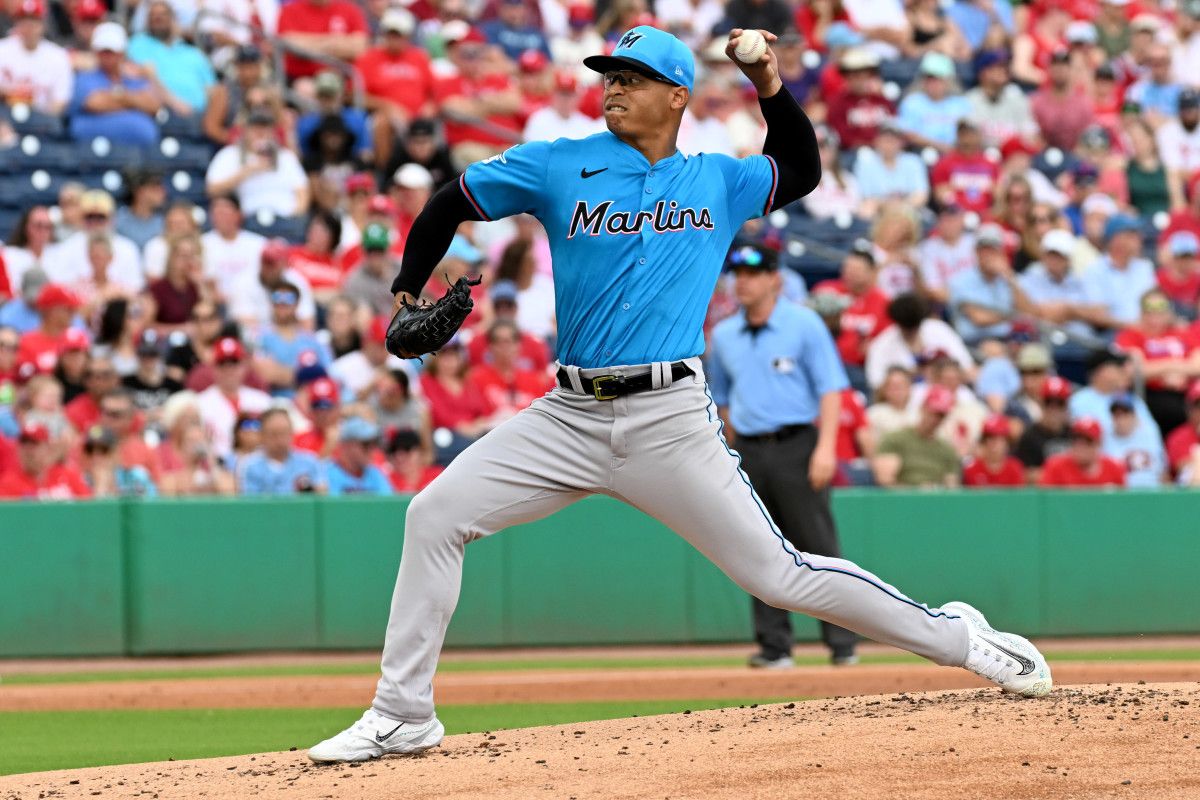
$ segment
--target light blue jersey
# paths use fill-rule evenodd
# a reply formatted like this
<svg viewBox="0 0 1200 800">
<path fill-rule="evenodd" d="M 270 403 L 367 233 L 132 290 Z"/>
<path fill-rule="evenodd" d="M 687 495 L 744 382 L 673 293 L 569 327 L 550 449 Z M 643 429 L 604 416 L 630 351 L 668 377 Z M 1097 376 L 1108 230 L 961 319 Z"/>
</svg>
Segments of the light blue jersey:
<svg viewBox="0 0 1200 800">
<path fill-rule="evenodd" d="M 778 175 L 774 160 L 761 154 L 741 159 L 711 154 L 685 156 L 678 152 L 652 166 L 642 154 L 607 131 L 582 139 L 531 142 L 511 148 L 503 154 L 471 165 L 461 179 L 461 187 L 484 220 L 528 212 L 540 220 L 549 235 L 554 271 L 559 361 L 585 368 L 673 361 L 699 355 L 704 349 L 702 326 L 709 301 L 732 239 L 747 220 L 766 214 L 773 201 Z"/>
</svg>

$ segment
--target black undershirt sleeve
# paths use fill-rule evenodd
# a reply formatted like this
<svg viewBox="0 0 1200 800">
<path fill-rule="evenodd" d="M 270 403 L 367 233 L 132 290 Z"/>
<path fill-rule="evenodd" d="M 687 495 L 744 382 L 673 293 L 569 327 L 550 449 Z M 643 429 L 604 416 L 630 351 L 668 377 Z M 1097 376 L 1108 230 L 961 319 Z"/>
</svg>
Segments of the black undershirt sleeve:
<svg viewBox="0 0 1200 800">
<path fill-rule="evenodd" d="M 400 270 L 391 287 L 392 293 L 405 292 L 418 298 L 434 269 L 444 256 L 459 225 L 465 221 L 478 221 L 482 219 L 464 193 L 458 181 L 454 181 L 445 185 L 435 193 L 414 221 L 406 242 Z"/>
<path fill-rule="evenodd" d="M 816 188 L 820 181 L 822 171 L 815 131 L 808 117 L 787 89 L 783 87 L 773 96 L 759 99 L 760 108 L 767 126 L 767 133 L 762 153 L 775 159 L 779 174 L 772 210 L 780 208 L 808 194 Z"/>
</svg>

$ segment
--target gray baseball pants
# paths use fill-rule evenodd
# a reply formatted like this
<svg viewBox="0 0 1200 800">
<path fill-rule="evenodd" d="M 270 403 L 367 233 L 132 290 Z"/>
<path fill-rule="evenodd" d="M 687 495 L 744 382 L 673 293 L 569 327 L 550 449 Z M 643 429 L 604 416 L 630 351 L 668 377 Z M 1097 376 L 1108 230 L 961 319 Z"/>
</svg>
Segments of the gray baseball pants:
<svg viewBox="0 0 1200 800">
<path fill-rule="evenodd" d="M 746 591 L 773 606 L 801 612 L 917 654 L 942 665 L 962 666 L 969 646 L 965 621 L 920 604 L 849 561 L 798 552 L 782 537 L 720 433 L 720 424 L 697 358 L 688 360 L 696 375 L 671 384 L 670 368 L 660 364 L 581 371 L 583 375 L 655 373 L 655 390 L 601 402 L 578 391 L 557 388 L 465 450 L 444 473 L 412 500 L 407 512 L 402 558 L 393 597 L 374 709 L 397 721 L 422 723 L 434 714 L 432 683 L 444 637 L 459 596 L 466 543 L 512 526 L 537 520 L 593 493 L 613 496 L 647 513 L 686 539 Z M 569 366 L 573 384 L 580 371 Z"/>
</svg>

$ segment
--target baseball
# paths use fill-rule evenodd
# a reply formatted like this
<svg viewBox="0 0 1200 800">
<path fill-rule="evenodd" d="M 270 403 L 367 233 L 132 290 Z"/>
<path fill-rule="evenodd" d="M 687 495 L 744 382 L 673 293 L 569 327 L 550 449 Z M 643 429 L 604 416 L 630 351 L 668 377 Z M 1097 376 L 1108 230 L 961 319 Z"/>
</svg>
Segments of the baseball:
<svg viewBox="0 0 1200 800">
<path fill-rule="evenodd" d="M 767 44 L 763 35 L 754 29 L 746 29 L 740 35 L 734 51 L 735 57 L 744 64 L 753 64 L 758 62 L 766 52 Z"/>
</svg>

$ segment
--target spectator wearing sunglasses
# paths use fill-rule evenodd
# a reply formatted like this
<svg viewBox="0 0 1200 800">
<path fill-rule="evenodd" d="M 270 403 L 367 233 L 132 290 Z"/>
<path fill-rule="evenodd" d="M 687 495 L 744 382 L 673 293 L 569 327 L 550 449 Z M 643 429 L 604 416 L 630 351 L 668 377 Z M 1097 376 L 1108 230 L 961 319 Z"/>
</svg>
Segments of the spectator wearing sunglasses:
<svg viewBox="0 0 1200 800">
<path fill-rule="evenodd" d="M 314 354 L 317 362 L 324 368 L 331 362 L 326 347 L 317 336 L 300 325 L 297 315 L 297 309 L 300 297 L 299 288 L 287 282 L 281 282 L 271 289 L 269 296 L 271 304 L 271 322 L 261 333 L 257 342 L 258 355 L 255 359 L 255 369 L 266 382 L 275 396 L 291 397 L 296 386 L 295 373 L 307 353 Z"/>
<path fill-rule="evenodd" d="M 261 449 L 238 460 L 237 468 L 238 492 L 242 495 L 290 495 L 304 493 L 324 493 L 326 486 L 321 462 L 311 453 L 293 449 L 293 428 L 287 409 L 271 408 L 261 416 L 262 444 Z"/>
</svg>

